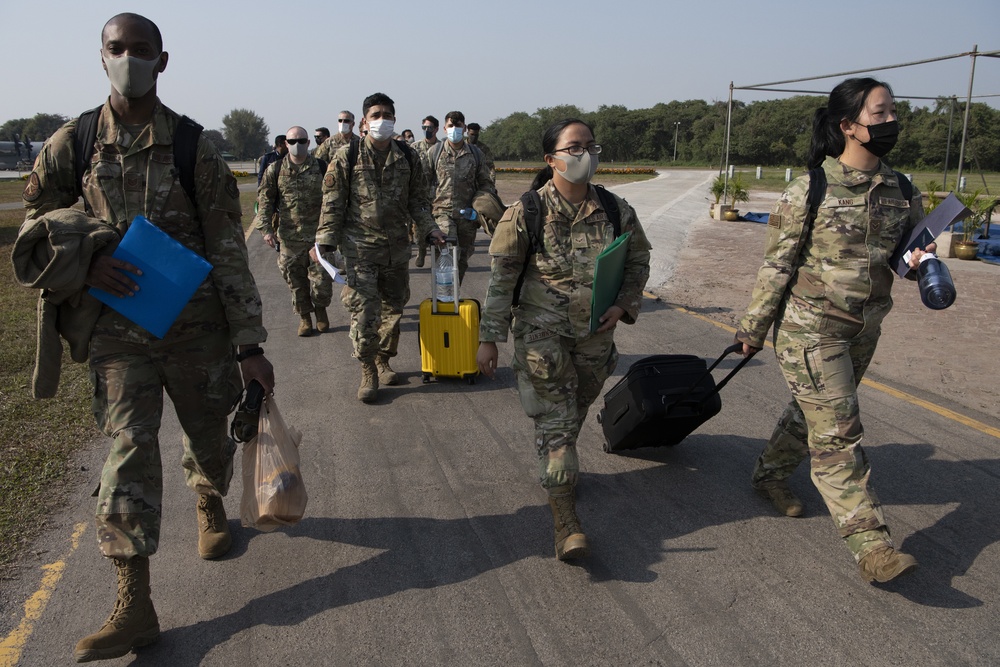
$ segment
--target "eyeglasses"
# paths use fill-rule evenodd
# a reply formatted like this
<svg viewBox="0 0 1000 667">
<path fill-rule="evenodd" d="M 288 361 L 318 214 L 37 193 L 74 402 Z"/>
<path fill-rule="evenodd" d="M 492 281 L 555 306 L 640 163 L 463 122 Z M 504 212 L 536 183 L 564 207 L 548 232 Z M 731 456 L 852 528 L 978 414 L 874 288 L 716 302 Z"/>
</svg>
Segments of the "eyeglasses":
<svg viewBox="0 0 1000 667">
<path fill-rule="evenodd" d="M 286 138 L 286 143 L 290 145 L 301 144 L 305 144 L 310 140 L 307 138 L 297 138 L 299 139 Z"/>
<path fill-rule="evenodd" d="M 433 130 L 435 128 L 432 126 L 422 126 L 422 128 L 421 129 L 425 131 Z"/>
<path fill-rule="evenodd" d="M 345 123 L 352 124 L 354 121 L 350 119 L 344 118 L 339 118 L 337 123 Z"/>
<path fill-rule="evenodd" d="M 587 147 L 576 145 L 554 150 L 553 153 L 562 152 L 566 152 L 571 156 L 576 157 L 580 157 L 586 152 L 592 155 L 596 155 L 602 153 L 602 147 L 598 143 Z"/>
</svg>

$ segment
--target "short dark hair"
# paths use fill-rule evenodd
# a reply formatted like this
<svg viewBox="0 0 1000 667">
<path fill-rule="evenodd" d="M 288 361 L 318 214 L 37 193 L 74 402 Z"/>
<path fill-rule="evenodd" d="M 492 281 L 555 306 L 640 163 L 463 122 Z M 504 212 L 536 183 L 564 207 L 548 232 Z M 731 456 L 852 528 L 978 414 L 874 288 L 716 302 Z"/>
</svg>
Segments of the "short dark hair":
<svg viewBox="0 0 1000 667">
<path fill-rule="evenodd" d="M 466 126 L 467 130 L 478 131 L 476 132 L 481 131 L 481 126 L 477 123 L 468 123 Z"/>
<path fill-rule="evenodd" d="M 402 134 L 405 135 L 406 133 L 410 133 L 412 135 L 413 133 L 411 129 L 407 128 L 402 131 Z"/>
<path fill-rule="evenodd" d="M 371 107 L 380 105 L 389 107 L 391 112 L 395 115 L 394 101 L 384 93 L 379 92 L 368 96 L 363 103 L 363 115 L 367 117 L 367 113 Z"/>
<path fill-rule="evenodd" d="M 429 121 L 437 129 L 440 125 L 438 119 L 431 115 L 429 115 L 422 119 L 422 123 Z"/>
<path fill-rule="evenodd" d="M 283 134 L 275 136 L 274 144 L 282 143 L 286 143 L 287 137 L 286 139 L 286 135 Z"/>
<path fill-rule="evenodd" d="M 137 21 L 146 24 L 151 30 L 153 34 L 156 47 L 162 52 L 163 48 L 163 43 L 160 31 L 154 22 L 147 18 L 138 14 L 129 12 L 125 12 L 116 15 L 107 21 L 102 29 L 101 37 L 103 45 L 104 34 L 108 26 L 119 19 L 124 20 Z"/>
<path fill-rule="evenodd" d="M 451 111 L 446 114 L 445 119 L 446 124 L 450 120 L 455 124 L 465 124 L 465 118 L 463 113 L 459 111 Z"/>
<path fill-rule="evenodd" d="M 314 130 L 314 132 L 316 132 L 326 137 L 330 137 L 330 130 L 326 127 L 319 127 Z"/>
</svg>

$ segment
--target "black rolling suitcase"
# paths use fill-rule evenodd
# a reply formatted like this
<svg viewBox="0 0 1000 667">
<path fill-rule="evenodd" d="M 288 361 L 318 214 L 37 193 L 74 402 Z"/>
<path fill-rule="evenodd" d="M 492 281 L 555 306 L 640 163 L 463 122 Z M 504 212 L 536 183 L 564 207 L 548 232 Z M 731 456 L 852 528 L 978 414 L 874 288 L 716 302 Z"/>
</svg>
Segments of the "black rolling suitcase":
<svg viewBox="0 0 1000 667">
<path fill-rule="evenodd" d="M 738 371 L 749 361 L 750 357 L 743 358 L 717 386 L 710 372 L 729 354 L 742 350 L 742 343 L 737 343 L 727 348 L 709 368 L 703 358 L 692 355 L 655 355 L 641 359 L 633 364 L 622 379 L 604 395 L 605 405 L 598 415 L 598 421 L 602 426 L 605 438 L 604 451 L 616 452 L 644 447 L 675 446 L 702 424 L 720 412 L 722 404 L 719 392 Z"/>
</svg>

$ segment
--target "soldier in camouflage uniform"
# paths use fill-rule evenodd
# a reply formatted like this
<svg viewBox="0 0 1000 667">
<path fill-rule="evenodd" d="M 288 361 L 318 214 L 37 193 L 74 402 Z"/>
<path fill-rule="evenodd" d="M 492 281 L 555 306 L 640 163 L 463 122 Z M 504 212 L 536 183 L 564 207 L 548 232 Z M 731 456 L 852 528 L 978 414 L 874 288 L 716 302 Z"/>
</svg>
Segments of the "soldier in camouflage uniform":
<svg viewBox="0 0 1000 667">
<path fill-rule="evenodd" d="M 99 427 L 113 440 L 97 491 L 97 535 L 101 553 L 115 561 L 119 584 L 116 608 L 101 630 L 77 643 L 75 658 L 80 661 L 117 657 L 159 638 L 159 626 L 149 593 L 149 557 L 157 551 L 160 530 L 162 475 L 158 437 L 164 389 L 171 398 L 184 433 L 182 463 L 188 485 L 199 494 L 199 553 L 206 559 L 226 554 L 231 542 L 221 497 L 228 492 L 235 446 L 228 437 L 227 416 L 245 383 L 257 378 L 269 392 L 274 384 L 272 367 L 260 353 L 266 333 L 262 323 L 260 298 L 249 268 L 241 223 L 238 184 L 212 143 L 201 136 L 197 144 L 194 202 L 188 198 L 174 163 L 174 133 L 181 118 L 156 98 L 156 79 L 168 62 L 156 24 L 136 14 L 120 14 L 108 21 L 102 32 L 102 59 L 112 85 L 110 98 L 99 111 L 96 142 L 81 181 L 87 212 L 125 234 L 133 218 L 140 213 L 182 245 L 207 259 L 213 267 L 162 341 L 105 306 L 91 335 L 90 364 L 94 387 L 93 410 Z M 75 119 L 58 130 L 42 148 L 23 197 L 29 220 L 74 204 L 82 192 L 75 170 Z M 97 255 L 92 261 L 85 283 L 122 298 L 135 295 L 137 267 L 107 255 Z"/>
<path fill-rule="evenodd" d="M 350 335 L 356 356 L 363 366 L 358 398 L 364 402 L 376 401 L 379 384 L 394 385 L 399 379 L 389 366 L 389 359 L 397 354 L 400 317 L 410 295 L 408 265 L 410 254 L 407 227 L 411 218 L 417 226 L 421 238 L 433 237 L 437 243 L 444 244 L 444 234 L 438 229 L 429 213 L 423 172 L 409 148 L 392 140 L 395 115 L 394 102 L 381 92 L 367 97 L 363 106 L 369 133 L 360 144 L 355 165 L 349 165 L 349 147 L 343 147 L 335 154 L 324 178 L 322 218 L 315 240 L 324 251 L 338 247 L 347 261 L 346 281 L 341 298 L 351 315 Z"/>
<path fill-rule="evenodd" d="M 353 113 L 347 110 L 343 110 L 338 115 L 338 131 L 321 144 L 315 151 L 314 156 L 328 164 L 332 162 L 333 155 L 342 147 L 360 141 L 360 137 L 353 133 L 355 122 L 355 117 Z"/>
<path fill-rule="evenodd" d="M 540 483 L 548 494 L 554 521 L 556 557 L 564 560 L 584 556 L 588 547 L 575 512 L 574 488 L 579 472 L 576 443 L 587 412 L 619 359 L 612 335 L 618 320 L 634 324 L 641 306 L 642 292 L 649 276 L 650 245 L 632 207 L 618 197 L 621 233 L 630 232 L 622 286 L 615 303 L 601 316 L 599 329 L 591 331 L 591 303 L 595 258 L 615 239 L 613 225 L 590 184 L 600 149 L 589 126 L 578 120 L 565 120 L 547 129 L 543 141 L 547 166 L 531 184 L 541 197 L 545 251 L 532 254 L 520 201 L 509 208 L 496 228 L 491 244 L 492 272 L 480 328 L 481 343 L 477 357 L 480 371 L 494 378 L 498 355 L 496 341 L 506 341 L 509 329 L 514 336 L 514 365 L 522 408 L 534 421 Z M 523 270 L 524 276 L 517 306 L 513 306 L 515 289 Z"/>
<path fill-rule="evenodd" d="M 439 121 L 433 115 L 428 115 L 422 121 L 423 138 L 410 144 L 418 156 L 423 169 L 428 190 L 427 201 L 433 202 L 436 190 L 434 179 L 434 174 L 429 162 L 429 153 L 439 142 L 436 136 L 439 126 Z M 422 268 L 425 263 L 427 248 L 427 242 L 414 233 L 418 248 L 418 252 L 415 262 L 415 267 Z"/>
<path fill-rule="evenodd" d="M 494 157 L 490 148 L 485 144 L 479 141 L 479 137 L 481 130 L 481 126 L 477 123 L 468 123 L 466 130 L 466 137 L 468 142 L 480 149 L 484 156 L 485 160 L 490 172 L 490 178 L 495 184 L 495 176 L 496 174 Z"/>
<path fill-rule="evenodd" d="M 308 138 L 304 128 L 296 126 L 287 130 L 286 139 L 289 149 L 288 155 L 268 168 L 258 192 L 258 214 L 253 224 L 269 246 L 279 248 L 278 266 L 292 293 L 294 310 L 300 317 L 298 336 L 309 336 L 312 332 L 311 312 L 316 314 L 316 329 L 321 333 L 330 330 L 327 309 L 332 299 L 333 285 L 331 276 L 316 262 L 311 260 L 309 251 L 313 246 L 321 212 L 323 180 L 327 166 L 325 162 L 308 154 Z M 272 214 L 278 210 L 278 228 L 273 227 Z"/>
<path fill-rule="evenodd" d="M 426 151 L 426 162 L 429 166 L 435 189 L 435 194 L 432 204 L 432 213 L 439 227 L 449 236 L 457 239 L 459 249 L 458 258 L 459 280 L 463 280 L 468 267 L 469 259 L 474 252 L 475 239 L 480 226 L 478 219 L 472 221 L 467 217 L 474 214 L 472 202 L 475 197 L 483 193 L 496 193 L 495 184 L 488 164 L 482 152 L 475 146 L 464 140 L 465 118 L 460 111 L 450 111 L 445 118 L 445 130 L 448 138 Z"/>
<path fill-rule="evenodd" d="M 920 193 L 915 189 L 909 201 L 902 194 L 896 173 L 878 159 L 894 146 L 898 129 L 894 100 L 887 85 L 872 79 L 850 79 L 835 87 L 828 106 L 817 112 L 809 164 L 826 172 L 827 188 L 813 220 L 807 200 L 810 176 L 800 177 L 791 183 L 770 213 L 767 245 L 750 306 L 740 322 L 737 337 L 747 355 L 763 347 L 766 334 L 773 324 L 776 355 L 793 397 L 756 464 L 752 478 L 753 487 L 784 515 L 799 516 L 803 504 L 792 494 L 785 480 L 808 454 L 811 458 L 811 475 L 839 531 L 857 561 L 864 580 L 885 582 L 916 567 L 915 559 L 894 549 L 880 504 L 869 482 L 870 468 L 861 444 L 863 429 L 859 415 L 857 388 L 874 354 L 882 321 L 892 306 L 890 291 L 894 277 L 888 261 L 897 245 L 924 216 Z M 917 249 L 910 265 L 915 267 L 923 253 Z"/>
</svg>

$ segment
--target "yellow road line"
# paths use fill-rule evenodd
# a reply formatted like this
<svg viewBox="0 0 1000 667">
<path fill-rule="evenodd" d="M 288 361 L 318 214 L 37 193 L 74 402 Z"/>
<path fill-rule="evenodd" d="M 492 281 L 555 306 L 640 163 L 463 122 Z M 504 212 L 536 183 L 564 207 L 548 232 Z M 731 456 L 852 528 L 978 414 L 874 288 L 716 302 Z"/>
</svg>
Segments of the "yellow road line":
<svg viewBox="0 0 1000 667">
<path fill-rule="evenodd" d="M 0 667 L 16 667 L 24 648 L 34 629 L 34 625 L 41 617 L 52 595 L 66 568 L 66 561 L 79 545 L 79 541 L 87 526 L 87 523 L 80 523 L 75 526 L 69 551 L 57 561 L 41 566 L 43 574 L 39 588 L 24 604 L 24 615 L 18 627 L 0 642 Z"/>
<path fill-rule="evenodd" d="M 885 384 L 864 378 L 862 384 L 914 405 L 925 409 L 945 418 L 959 423 L 990 436 L 1000 438 L 1000 430 L 979 421 L 910 394 L 893 388 Z M 672 308 L 734 334 L 737 332 L 735 328 L 684 308 L 671 305 Z M 650 293 L 644 293 L 647 297 L 658 298 Z M 769 347 L 773 347 L 769 340 L 764 343 Z"/>
</svg>

